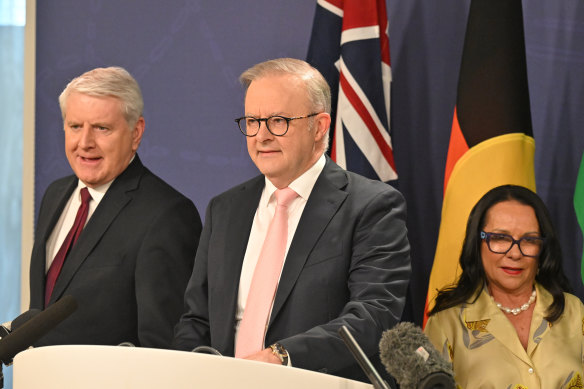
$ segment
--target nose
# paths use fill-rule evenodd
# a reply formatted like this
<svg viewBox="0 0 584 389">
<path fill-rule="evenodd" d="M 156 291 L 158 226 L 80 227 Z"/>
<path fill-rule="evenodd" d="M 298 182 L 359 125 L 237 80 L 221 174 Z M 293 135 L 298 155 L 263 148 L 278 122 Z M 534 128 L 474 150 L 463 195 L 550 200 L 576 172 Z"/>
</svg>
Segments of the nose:
<svg viewBox="0 0 584 389">
<path fill-rule="evenodd" d="M 259 123 L 259 127 L 258 132 L 256 136 L 258 142 L 263 142 L 267 140 L 273 139 L 274 135 L 268 130 L 266 121 L 260 121 Z"/>
<path fill-rule="evenodd" d="M 507 253 L 507 256 L 513 259 L 518 259 L 522 257 L 523 255 L 519 247 L 519 242 L 513 242 L 512 246 L 511 247 Z"/>
<path fill-rule="evenodd" d="M 79 145 L 81 148 L 85 149 L 93 147 L 95 144 L 94 133 L 92 127 L 88 125 L 84 125 L 80 132 Z"/>
</svg>

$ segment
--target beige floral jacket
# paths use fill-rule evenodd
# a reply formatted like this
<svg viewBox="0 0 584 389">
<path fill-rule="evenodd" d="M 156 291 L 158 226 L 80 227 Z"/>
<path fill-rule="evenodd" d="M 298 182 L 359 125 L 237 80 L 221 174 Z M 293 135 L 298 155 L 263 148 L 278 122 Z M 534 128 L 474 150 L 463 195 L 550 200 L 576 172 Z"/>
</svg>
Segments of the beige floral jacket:
<svg viewBox="0 0 584 389">
<path fill-rule="evenodd" d="M 512 389 L 538 389 L 583 388 L 584 324 L 584 306 L 577 296 L 565 294 L 566 304 L 563 316 L 552 325 L 544 319 L 545 309 L 552 301 L 552 296 L 542 286 L 537 284 L 537 298 L 532 319 L 527 351 L 522 346 L 512 324 L 496 306 L 485 289 L 474 304 L 465 304 L 442 311 L 430 317 L 425 328 L 425 333 L 437 349 L 448 360 L 452 361 L 456 382 L 460 388 L 473 389 L 483 388 Z"/>
</svg>

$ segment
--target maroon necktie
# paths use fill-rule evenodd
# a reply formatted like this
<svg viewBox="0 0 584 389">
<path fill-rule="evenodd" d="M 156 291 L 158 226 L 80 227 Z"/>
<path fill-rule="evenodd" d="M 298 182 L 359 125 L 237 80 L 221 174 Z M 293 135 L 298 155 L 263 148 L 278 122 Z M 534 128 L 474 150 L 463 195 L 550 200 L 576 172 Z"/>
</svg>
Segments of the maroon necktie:
<svg viewBox="0 0 584 389">
<path fill-rule="evenodd" d="M 46 276 L 45 295 L 45 307 L 47 307 L 57 279 L 62 268 L 67 255 L 70 249 L 76 242 L 80 234 L 83 229 L 88 216 L 89 204 L 91 197 L 86 186 L 80 192 L 82 201 L 77 213 L 75 220 L 72 227 L 61 246 L 52 263 Z"/>
</svg>

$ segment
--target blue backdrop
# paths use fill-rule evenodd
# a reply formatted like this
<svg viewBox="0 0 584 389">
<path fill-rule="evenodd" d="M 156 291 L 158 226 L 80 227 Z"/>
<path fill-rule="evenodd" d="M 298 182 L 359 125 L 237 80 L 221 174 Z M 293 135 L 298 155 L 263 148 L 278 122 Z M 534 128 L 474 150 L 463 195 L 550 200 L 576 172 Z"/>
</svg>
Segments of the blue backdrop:
<svg viewBox="0 0 584 389">
<path fill-rule="evenodd" d="M 37 2 L 36 168 L 35 189 L 37 211 L 42 194 L 51 181 L 71 172 L 64 155 L 62 124 L 56 97 L 71 78 L 97 66 L 121 65 L 133 73 L 142 87 L 145 100 L 146 133 L 139 153 L 146 165 L 192 199 L 203 214 L 210 197 L 258 173 L 247 154 L 244 140 L 232 119 L 243 114 L 243 93 L 236 77 L 248 67 L 266 59 L 285 56 L 305 59 L 315 8 L 314 0 L 198 1 L 102 1 L 53 0 Z M 440 221 L 444 168 L 452 120 L 469 0 L 387 0 L 393 75 L 392 98 L 392 131 L 396 163 L 400 179 L 396 184 L 407 199 L 409 237 L 412 244 L 413 274 L 406 318 L 420 323 Z M 584 298 L 584 291 L 579 274 L 582 240 L 572 207 L 575 180 L 584 144 L 581 127 L 584 122 L 584 3 L 580 0 L 530 0 L 524 4 L 528 72 L 536 150 L 535 164 L 538 190 L 550 208 L 562 240 L 566 261 L 566 270 L 579 296 Z"/>
</svg>

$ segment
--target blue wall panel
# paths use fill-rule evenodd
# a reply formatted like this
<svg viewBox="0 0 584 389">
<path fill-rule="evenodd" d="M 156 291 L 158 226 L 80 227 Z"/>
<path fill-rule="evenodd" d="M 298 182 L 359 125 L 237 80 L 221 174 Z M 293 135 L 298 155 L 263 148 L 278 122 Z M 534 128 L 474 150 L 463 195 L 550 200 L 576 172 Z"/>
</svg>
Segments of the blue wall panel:
<svg viewBox="0 0 584 389">
<path fill-rule="evenodd" d="M 152 170 L 193 199 L 202 215 L 210 197 L 258 173 L 247 155 L 244 139 L 232 120 L 243 113 L 243 93 L 236 77 L 250 65 L 269 58 L 285 56 L 305 58 L 315 9 L 314 0 L 196 1 L 99 1 L 51 0 L 37 3 L 36 209 L 46 187 L 53 180 L 71 172 L 64 155 L 62 128 L 57 96 L 72 77 L 97 66 L 122 65 L 134 74 L 142 86 L 145 99 L 146 134 L 138 154 Z M 400 178 L 397 184 L 408 202 L 408 224 L 414 270 L 406 318 L 420 322 L 440 221 L 443 176 L 456 92 L 469 0 L 388 0 L 393 77 L 392 96 L 392 127 L 396 164 Z M 584 121 L 584 56 L 584 8 L 579 0 L 532 0 L 524 3 L 527 56 L 536 151 L 536 174 L 539 191 L 550 208 L 562 238 L 567 270 L 580 297 L 584 296 L 578 270 L 582 244 L 571 203 L 577 169 L 584 146 L 581 126 Z"/>
</svg>

